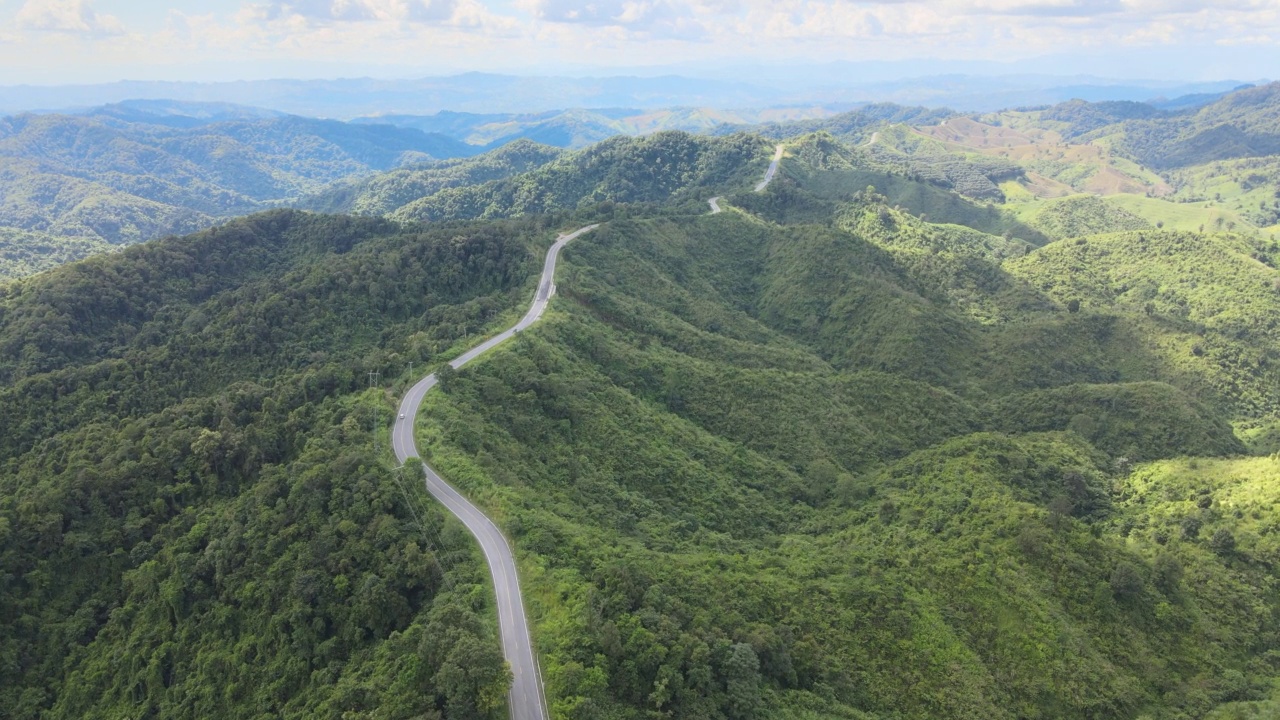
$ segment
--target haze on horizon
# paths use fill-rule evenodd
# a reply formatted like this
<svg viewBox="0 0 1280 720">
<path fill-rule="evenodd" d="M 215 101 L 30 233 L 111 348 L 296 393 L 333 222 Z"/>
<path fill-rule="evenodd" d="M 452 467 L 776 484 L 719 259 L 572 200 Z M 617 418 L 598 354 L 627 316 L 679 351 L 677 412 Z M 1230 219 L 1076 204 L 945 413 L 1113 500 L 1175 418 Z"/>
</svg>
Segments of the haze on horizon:
<svg viewBox="0 0 1280 720">
<path fill-rule="evenodd" d="M 595 75 L 679 71 L 689 75 L 748 76 L 748 68 L 842 61 L 887 63 L 881 71 L 902 76 L 946 72 L 1078 74 L 1163 80 L 1259 79 L 1280 74 L 1280 1 L 1236 0 L 1212 3 L 1193 0 L 885 0 L 866 2 L 843 0 L 591 0 L 333 0 L 165 2 L 161 0 L 0 0 L 0 85 L 101 83 L 122 80 L 247 80 L 271 78 L 408 77 L 475 70 L 524 74 Z"/>
</svg>

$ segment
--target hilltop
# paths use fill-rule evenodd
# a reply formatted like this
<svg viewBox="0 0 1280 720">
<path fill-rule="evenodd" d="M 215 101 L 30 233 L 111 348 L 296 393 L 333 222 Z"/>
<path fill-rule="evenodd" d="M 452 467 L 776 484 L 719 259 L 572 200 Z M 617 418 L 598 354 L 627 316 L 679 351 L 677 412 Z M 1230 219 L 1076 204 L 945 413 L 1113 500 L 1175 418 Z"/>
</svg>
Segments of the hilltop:
<svg viewBox="0 0 1280 720">
<path fill-rule="evenodd" d="M 744 135 L 710 138 L 670 131 L 639 138 L 615 137 L 526 173 L 473 186 L 446 190 L 411 202 L 391 212 L 390 217 L 402 220 L 435 220 L 507 217 L 571 209 L 594 203 L 634 204 L 687 203 L 701 208 L 704 198 L 735 184 L 742 185 L 763 171 L 771 147 L 761 138 Z"/>
</svg>

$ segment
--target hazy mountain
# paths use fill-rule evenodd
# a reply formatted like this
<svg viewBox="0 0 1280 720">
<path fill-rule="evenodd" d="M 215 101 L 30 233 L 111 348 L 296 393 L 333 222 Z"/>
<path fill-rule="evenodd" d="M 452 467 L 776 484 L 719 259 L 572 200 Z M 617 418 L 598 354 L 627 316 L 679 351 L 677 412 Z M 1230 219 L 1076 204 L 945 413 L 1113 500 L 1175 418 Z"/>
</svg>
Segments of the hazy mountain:
<svg viewBox="0 0 1280 720">
<path fill-rule="evenodd" d="M 722 128 L 774 121 L 827 117 L 835 112 L 824 106 L 772 107 L 759 110 L 720 110 L 709 108 L 667 108 L 651 110 L 628 108 L 578 109 L 522 114 L 483 114 L 442 112 L 427 116 L 385 115 L 354 119 L 354 123 L 384 123 L 444 134 L 472 144 L 494 147 L 518 139 L 527 139 L 541 144 L 574 149 L 578 149 L 615 135 L 640 135 L 666 130 L 680 130 L 688 132 L 725 132 Z"/>
<path fill-rule="evenodd" d="M 382 215 L 447 189 L 482 185 L 540 168 L 564 156 L 565 150 L 534 143 L 528 140 L 515 140 L 499 148 L 474 157 L 405 168 L 335 183 L 317 193 L 302 198 L 296 203 L 299 207 L 326 212 L 342 212 L 366 215 Z"/>
<path fill-rule="evenodd" d="M 748 107 L 772 104 L 773 90 L 745 83 L 678 77 L 612 77 L 596 78 L 528 77 L 467 72 L 463 75 L 405 80 L 346 79 L 332 80 L 275 80 L 223 83 L 130 82 L 100 85 L 52 87 L 14 86 L 0 88 L 0 108 L 9 111 L 93 106 L 119 102 L 133 98 L 166 98 L 184 101 L 241 103 L 309 116 L 346 118 L 375 114 L 427 114 L 445 110 L 485 113 L 504 112 L 535 112 L 570 107 L 652 107 L 689 106 Z"/>
<path fill-rule="evenodd" d="M 1237 90 L 1208 103 L 1179 110 L 1162 110 L 1140 103 L 1105 103 L 1099 104 L 1076 102 L 1050 108 L 1043 113 L 1043 118 L 1068 123 L 1068 137 L 1109 138 L 1118 151 L 1148 166 L 1164 170 L 1202 164 L 1211 161 L 1274 155 L 1280 152 L 1280 82 Z"/>
<path fill-rule="evenodd" d="M 0 119 L 0 226 L 55 235 L 96 238 L 115 244 L 135 242 L 170 233 L 190 232 L 223 218 L 267 207 L 318 189 L 338 179 L 435 159 L 471 155 L 475 148 L 445 136 L 385 125 L 356 125 L 284 115 L 240 107 L 141 102 L 104 107 L 78 115 L 20 115 Z"/>
<path fill-rule="evenodd" d="M 0 86 L 0 111 L 10 112 L 91 107 L 141 98 L 244 104 L 315 117 L 349 118 L 373 115 L 427 115 L 445 111 L 486 114 L 537 113 L 566 108 L 637 108 L 645 110 L 676 107 L 756 108 L 817 105 L 836 108 L 854 103 L 891 102 L 907 105 L 947 106 L 967 111 L 1050 104 L 1076 98 L 1091 100 L 1139 100 L 1228 90 L 1241 84 L 1237 81 L 1186 84 L 1150 81 L 1020 74 L 901 75 L 884 81 L 862 72 L 857 62 L 755 72 L 741 71 L 715 79 L 676 74 L 605 77 L 518 76 L 478 73 L 404 80 L 354 79 L 322 80 L 272 80 L 212 83 L 134 82 L 73 86 Z"/>
<path fill-rule="evenodd" d="M 188 128 L 220 122 L 247 121 L 283 117 L 285 113 L 268 109 L 225 103 L 189 102 L 162 99 L 154 100 L 140 100 L 134 99 L 84 110 L 78 114 L 106 122 L 112 120 L 125 124 L 137 123 L 163 125 L 178 128 Z"/>
</svg>

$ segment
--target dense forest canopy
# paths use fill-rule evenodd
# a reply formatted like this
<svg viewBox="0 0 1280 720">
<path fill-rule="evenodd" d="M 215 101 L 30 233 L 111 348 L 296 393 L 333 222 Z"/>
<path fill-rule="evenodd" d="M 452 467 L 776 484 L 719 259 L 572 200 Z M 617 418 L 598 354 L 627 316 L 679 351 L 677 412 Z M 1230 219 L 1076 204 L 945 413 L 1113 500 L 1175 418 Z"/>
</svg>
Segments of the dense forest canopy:
<svg viewBox="0 0 1280 720">
<path fill-rule="evenodd" d="M 382 389 L 369 389 L 368 369 L 394 379 L 414 360 L 421 366 L 523 299 L 537 261 L 531 250 L 549 230 L 543 221 L 405 230 L 384 222 L 277 211 L 189 237 L 146 244 L 8 286 L 0 303 L 6 380 L 0 399 L 0 547 L 4 571 L 0 707 L 8 717 L 86 717 L 141 712 L 168 717 L 207 717 L 210 713 L 324 716 L 380 708 L 397 716 L 481 717 L 504 699 L 505 671 L 484 606 L 486 574 L 463 531 L 443 518 L 419 484 L 395 475 L 382 450 L 389 398 Z"/>
<path fill-rule="evenodd" d="M 417 422 L 418 447 L 439 471 L 494 518 L 514 545 L 553 717 L 611 720 L 1030 718 L 1224 720 L 1272 716 L 1280 709 L 1276 579 L 1280 458 L 1280 246 L 1256 206 L 1276 181 L 1255 158 L 1212 160 L 1160 176 L 1122 143 L 1133 123 L 1229 123 L 1262 138 L 1271 89 L 1259 87 L 1192 111 L 1073 104 L 976 118 L 879 106 L 844 119 L 774 128 L 785 140 L 779 176 L 762 192 L 752 192 L 774 143 L 754 134 L 621 136 L 573 153 L 525 141 L 474 157 L 406 168 L 321 188 L 304 202 L 350 216 L 281 209 L 103 254 L 0 286 L 0 715 L 17 718 L 270 716 L 476 719 L 505 717 L 506 682 L 486 568 L 467 534 L 392 457 L 387 440 L 397 398 L 411 381 L 520 317 L 556 233 L 601 222 L 566 248 L 548 315 L 482 361 L 442 375 Z M 24 265 L 43 230 L 0 233 L 6 261 Z M 1210 187 L 1222 197 L 1179 202 Z"/>
</svg>

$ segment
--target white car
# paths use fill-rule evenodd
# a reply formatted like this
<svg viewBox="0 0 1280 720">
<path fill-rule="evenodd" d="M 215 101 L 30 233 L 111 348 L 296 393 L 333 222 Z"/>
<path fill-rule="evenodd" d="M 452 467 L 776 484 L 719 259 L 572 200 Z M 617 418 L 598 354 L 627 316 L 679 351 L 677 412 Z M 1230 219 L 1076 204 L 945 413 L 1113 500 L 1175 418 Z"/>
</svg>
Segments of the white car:
<svg viewBox="0 0 1280 720">
<path fill-rule="evenodd" d="M 399 419 L 403 420 L 405 418 L 405 414 L 403 413 L 402 412 L 399 416 Z"/>
</svg>

